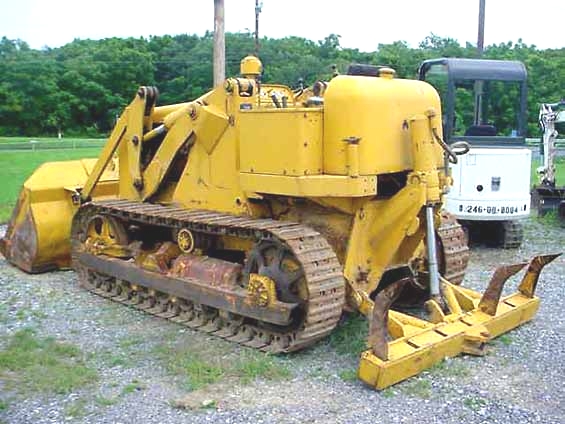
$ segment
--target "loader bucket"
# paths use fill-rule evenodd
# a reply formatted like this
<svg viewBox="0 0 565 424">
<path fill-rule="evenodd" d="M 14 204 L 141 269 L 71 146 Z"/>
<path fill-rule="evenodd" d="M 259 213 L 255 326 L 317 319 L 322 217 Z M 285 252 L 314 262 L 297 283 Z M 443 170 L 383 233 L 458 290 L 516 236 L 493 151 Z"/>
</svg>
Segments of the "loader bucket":
<svg viewBox="0 0 565 424">
<path fill-rule="evenodd" d="M 483 355 L 488 341 L 532 319 L 537 311 L 540 300 L 534 295 L 540 273 L 544 266 L 561 254 L 542 255 L 532 258 L 516 293 L 501 299 L 502 288 L 507 279 L 524 268 L 528 263 L 499 267 L 496 271 L 483 295 L 450 283 L 442 278 L 442 292 L 445 306 L 434 300 L 428 301 L 429 313 L 429 320 L 424 320 L 392 310 L 382 310 L 389 307 L 388 299 L 395 290 L 390 288 L 379 293 L 375 300 L 369 337 L 371 348 L 362 353 L 358 373 L 359 378 L 370 386 L 380 390 L 413 376 L 448 357 L 453 357 L 463 353 L 475 355 Z M 389 343 L 374 343 L 388 327 Z"/>
<path fill-rule="evenodd" d="M 38 273 L 58 268 L 66 268 L 70 266 L 70 231 L 72 219 L 79 205 L 78 193 L 86 181 L 97 159 L 83 159 L 73 161 L 51 162 L 41 165 L 24 183 L 4 236 L 0 241 L 0 251 L 9 262 L 28 273 Z M 117 196 L 118 189 L 116 169 L 109 169 L 103 176 L 98 184 L 93 197 L 99 198 Z"/>
</svg>

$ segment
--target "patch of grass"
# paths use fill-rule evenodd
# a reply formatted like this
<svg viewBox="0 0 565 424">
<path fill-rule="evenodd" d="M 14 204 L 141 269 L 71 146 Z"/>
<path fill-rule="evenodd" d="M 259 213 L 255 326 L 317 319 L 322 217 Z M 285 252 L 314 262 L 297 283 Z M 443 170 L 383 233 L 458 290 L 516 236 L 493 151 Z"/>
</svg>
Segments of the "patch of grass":
<svg viewBox="0 0 565 424">
<path fill-rule="evenodd" d="M 504 334 L 495 339 L 498 341 L 502 344 L 506 346 L 509 346 L 513 341 L 512 336 L 508 334 Z"/>
<path fill-rule="evenodd" d="M 410 380 L 405 383 L 401 386 L 404 393 L 409 395 L 424 399 L 429 399 L 432 393 L 431 390 L 431 385 L 430 381 L 423 379 L 413 379 L 415 380 Z"/>
<path fill-rule="evenodd" d="M 535 218 L 541 223 L 548 226 L 560 226 L 561 224 L 561 220 L 559 219 L 557 211 L 551 210 L 546 213 L 542 216 L 536 215 Z"/>
<path fill-rule="evenodd" d="M 132 380 L 131 382 L 127 384 L 123 387 L 121 392 L 121 396 L 125 396 L 132 393 L 146 389 L 146 386 L 137 380 Z"/>
<path fill-rule="evenodd" d="M 463 361 L 457 359 L 453 360 L 446 359 L 433 365 L 428 371 L 428 372 L 436 375 L 440 375 L 446 377 L 467 377 L 470 373 L 469 369 Z"/>
<path fill-rule="evenodd" d="M 0 305 L 0 322 L 2 323 L 6 323 L 9 319 L 8 312 L 8 308 L 7 304 L 3 303 L 1 304 Z"/>
<path fill-rule="evenodd" d="M 560 186 L 565 185 L 565 157 L 557 157 L 555 161 L 555 166 L 556 172 L 555 176 L 556 180 L 556 185 Z M 538 184 L 539 179 L 536 170 L 543 163 L 539 160 L 532 160 L 531 177 L 531 184 L 534 185 Z"/>
<path fill-rule="evenodd" d="M 108 358 L 108 362 L 107 362 L 109 367 L 116 367 L 120 366 L 121 367 L 126 368 L 132 365 L 131 361 L 130 361 L 123 355 L 117 354 L 113 354 Z"/>
<path fill-rule="evenodd" d="M 126 337 L 120 340 L 118 344 L 120 348 L 124 349 L 128 350 L 127 349 L 138 346 L 144 342 L 144 338 L 142 336 L 133 334 Z"/>
<path fill-rule="evenodd" d="M 31 151 L 2 151 L 0 157 L 0 179 L 3 183 L 0 186 L 0 223 L 7 222 L 10 217 L 22 185 L 38 166 L 46 162 L 57 161 L 72 160 L 86 158 L 94 158 L 98 156 L 101 148 L 92 148 Z M 64 179 L 60 182 L 64 185 Z"/>
<path fill-rule="evenodd" d="M 359 353 L 367 348 L 366 342 L 368 333 L 368 321 L 363 317 L 359 315 L 352 315 L 347 318 L 345 322 L 341 323 L 336 330 L 331 333 L 329 340 L 329 344 L 339 353 L 357 357 Z"/>
<path fill-rule="evenodd" d="M 217 381 L 224 375 L 225 370 L 221 360 L 216 355 L 211 355 L 204 359 L 207 355 L 202 354 L 194 350 L 192 346 L 168 344 L 161 344 L 154 349 L 154 356 L 163 361 L 165 367 L 171 374 L 180 376 L 183 380 L 182 385 L 189 390 L 195 390 Z"/>
<path fill-rule="evenodd" d="M 270 380 L 281 380 L 291 376 L 291 372 L 284 359 L 269 354 L 247 349 L 242 349 L 237 357 L 231 353 L 221 354 L 217 352 L 211 352 L 205 346 L 180 344 L 175 342 L 162 343 L 154 349 L 153 356 L 162 361 L 165 368 L 172 374 L 178 376 L 182 379 L 182 387 L 190 391 L 194 391 L 227 378 L 240 380 L 244 384 L 259 378 Z"/>
<path fill-rule="evenodd" d="M 325 367 L 319 366 L 311 366 L 307 371 L 308 376 L 312 377 L 313 378 L 322 378 L 326 379 L 331 377 L 333 375 L 327 370 L 323 368 Z"/>
<path fill-rule="evenodd" d="M 102 396 L 96 396 L 94 400 L 95 400 L 96 404 L 105 407 L 111 406 L 117 403 L 119 399 L 115 397 L 109 398 Z"/>
<path fill-rule="evenodd" d="M 430 367 L 427 371 L 434 374 L 440 374 L 442 373 L 448 368 L 446 360 L 445 359 L 440 362 L 436 363 Z"/>
<path fill-rule="evenodd" d="M 556 186 L 560 187 L 565 185 L 565 157 L 557 157 L 555 163 L 555 167 L 556 171 L 555 176 L 556 182 Z M 554 226 L 560 226 L 561 222 L 558 217 L 557 211 L 550 211 L 542 217 L 536 215 L 536 219 L 541 223 L 545 225 Z M 541 165 L 541 161 L 532 160 L 531 185 L 539 185 L 539 179 L 536 172 L 537 167 Z"/>
<path fill-rule="evenodd" d="M 66 406 L 65 411 L 65 415 L 70 418 L 80 418 L 84 417 L 87 413 L 86 407 L 87 403 L 86 399 L 80 398 Z"/>
<path fill-rule="evenodd" d="M 394 390 L 390 387 L 382 391 L 381 393 L 384 398 L 390 398 L 394 397 L 395 393 Z"/>
<path fill-rule="evenodd" d="M 347 369 L 340 371 L 338 374 L 340 378 L 344 381 L 348 382 L 352 382 L 357 380 L 357 371 L 354 369 Z"/>
<path fill-rule="evenodd" d="M 8 409 L 9 405 L 8 401 L 1 399 L 0 400 L 0 411 L 4 411 Z"/>
<path fill-rule="evenodd" d="M 480 409 L 485 406 L 488 402 L 484 399 L 479 397 L 468 397 L 470 398 L 466 398 L 463 400 L 463 404 L 468 408 L 475 411 Z"/>
<path fill-rule="evenodd" d="M 135 363 L 135 358 L 137 358 L 139 353 L 146 351 L 138 347 L 146 341 L 141 336 L 137 335 L 130 335 L 118 341 L 118 346 L 110 349 L 103 349 L 95 351 L 89 354 L 89 359 L 102 362 L 106 367 L 115 368 L 113 367 L 131 368 Z"/>
<path fill-rule="evenodd" d="M 241 356 L 237 362 L 235 370 L 239 378 L 245 382 L 248 382 L 260 378 L 271 380 L 279 380 L 291 377 L 290 369 L 282 359 L 273 356 L 266 353 L 251 351 L 243 351 Z"/>
<path fill-rule="evenodd" d="M 35 310 L 31 310 L 31 316 L 37 319 L 44 319 L 48 317 L 48 315 L 44 312 L 39 310 L 33 309 Z"/>
<path fill-rule="evenodd" d="M 38 319 L 43 319 L 47 317 L 47 316 L 48 315 L 41 311 L 37 310 L 31 309 L 28 307 L 22 307 L 17 310 L 17 311 L 15 315 L 15 318 L 19 320 L 25 320 L 25 319 L 30 317 Z"/>
<path fill-rule="evenodd" d="M 226 374 L 226 370 L 223 366 L 212 363 L 202 359 L 195 355 L 187 354 L 175 365 L 180 367 L 179 371 L 184 374 L 186 379 L 184 385 L 189 390 L 196 390 L 213 383 L 217 382 Z"/>
<path fill-rule="evenodd" d="M 25 390 L 39 392 L 68 393 L 75 389 L 82 387 L 97 380 L 98 376 L 96 370 L 90 368 L 85 365 L 82 354 L 77 346 L 57 341 L 51 337 L 42 338 L 37 336 L 33 329 L 23 329 L 13 334 L 9 339 L 4 349 L 0 351 L 0 377 L 9 372 L 13 374 L 16 383 L 14 389 L 21 391 Z"/>
</svg>

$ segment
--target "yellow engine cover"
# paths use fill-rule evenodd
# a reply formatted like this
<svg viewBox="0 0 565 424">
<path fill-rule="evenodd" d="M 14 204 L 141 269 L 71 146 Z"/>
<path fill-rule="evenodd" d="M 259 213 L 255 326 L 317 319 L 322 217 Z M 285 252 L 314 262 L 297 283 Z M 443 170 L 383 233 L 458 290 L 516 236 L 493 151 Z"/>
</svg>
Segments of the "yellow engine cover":
<svg viewBox="0 0 565 424">
<path fill-rule="evenodd" d="M 359 175 L 374 175 L 404 171 L 413 169 L 412 147 L 407 119 L 431 108 L 435 110 L 436 117 L 432 118 L 436 127 L 441 128 L 441 108 L 439 96 L 432 86 L 424 82 L 410 80 L 394 79 L 387 77 L 367 77 L 340 75 L 331 80 L 325 93 L 324 100 L 323 161 L 325 174 L 347 175 L 347 138 L 359 138 Z M 437 149 L 437 165 L 441 166 L 443 162 L 441 150 Z"/>
<path fill-rule="evenodd" d="M 286 109 L 260 109 L 241 112 L 239 120 L 240 136 L 240 168 L 242 172 L 265 174 L 294 176 L 317 175 L 322 173 L 322 129 L 323 113 L 321 109 L 295 108 Z"/>
</svg>

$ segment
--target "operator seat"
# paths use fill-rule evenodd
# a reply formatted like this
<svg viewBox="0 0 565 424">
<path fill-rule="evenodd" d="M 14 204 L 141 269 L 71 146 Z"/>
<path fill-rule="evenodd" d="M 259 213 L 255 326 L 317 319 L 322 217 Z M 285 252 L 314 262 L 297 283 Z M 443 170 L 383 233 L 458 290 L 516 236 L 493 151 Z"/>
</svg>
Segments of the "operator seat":
<svg viewBox="0 0 565 424">
<path fill-rule="evenodd" d="M 482 124 L 480 125 L 473 125 L 467 128 L 464 135 L 467 136 L 497 136 L 497 131 L 495 126 L 490 124 Z"/>
</svg>

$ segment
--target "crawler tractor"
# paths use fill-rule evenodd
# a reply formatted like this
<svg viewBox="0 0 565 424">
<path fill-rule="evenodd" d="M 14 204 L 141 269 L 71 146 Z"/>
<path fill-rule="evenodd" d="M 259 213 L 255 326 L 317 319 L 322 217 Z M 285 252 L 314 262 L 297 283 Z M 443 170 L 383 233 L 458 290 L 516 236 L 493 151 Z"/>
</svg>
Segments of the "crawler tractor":
<svg viewBox="0 0 565 424">
<path fill-rule="evenodd" d="M 443 143 L 439 94 L 426 82 L 396 79 L 392 69 L 354 65 L 349 73 L 295 92 L 286 86 L 260 83 L 261 63 L 253 56 L 242 60 L 241 77 L 229 80 L 192 102 L 157 107 L 157 89 L 142 86 L 118 121 L 96 163 L 45 164 L 26 183 L 6 234 L 0 245 L 5 258 L 30 273 L 70 265 L 77 271 L 80 284 L 96 294 L 249 347 L 275 353 L 304 349 L 333 332 L 345 310 L 364 314 L 370 321 L 367 350 L 361 354 L 359 378 L 378 390 L 414 375 L 442 359 L 462 353 L 483 354 L 485 342 L 533 317 L 540 301 L 533 295 L 541 268 L 558 255 L 538 256 L 531 261 L 517 292 L 500 300 L 504 281 L 528 264 L 524 263 L 498 268 L 483 295 L 456 285 L 462 279 L 468 256 L 464 233 L 452 218 L 442 219 L 442 199 L 451 181 L 446 172 L 448 161 L 458 161 L 454 151 L 463 147 Z M 404 301 L 427 300 L 428 320 L 389 309 L 398 296 Z"/>
</svg>

